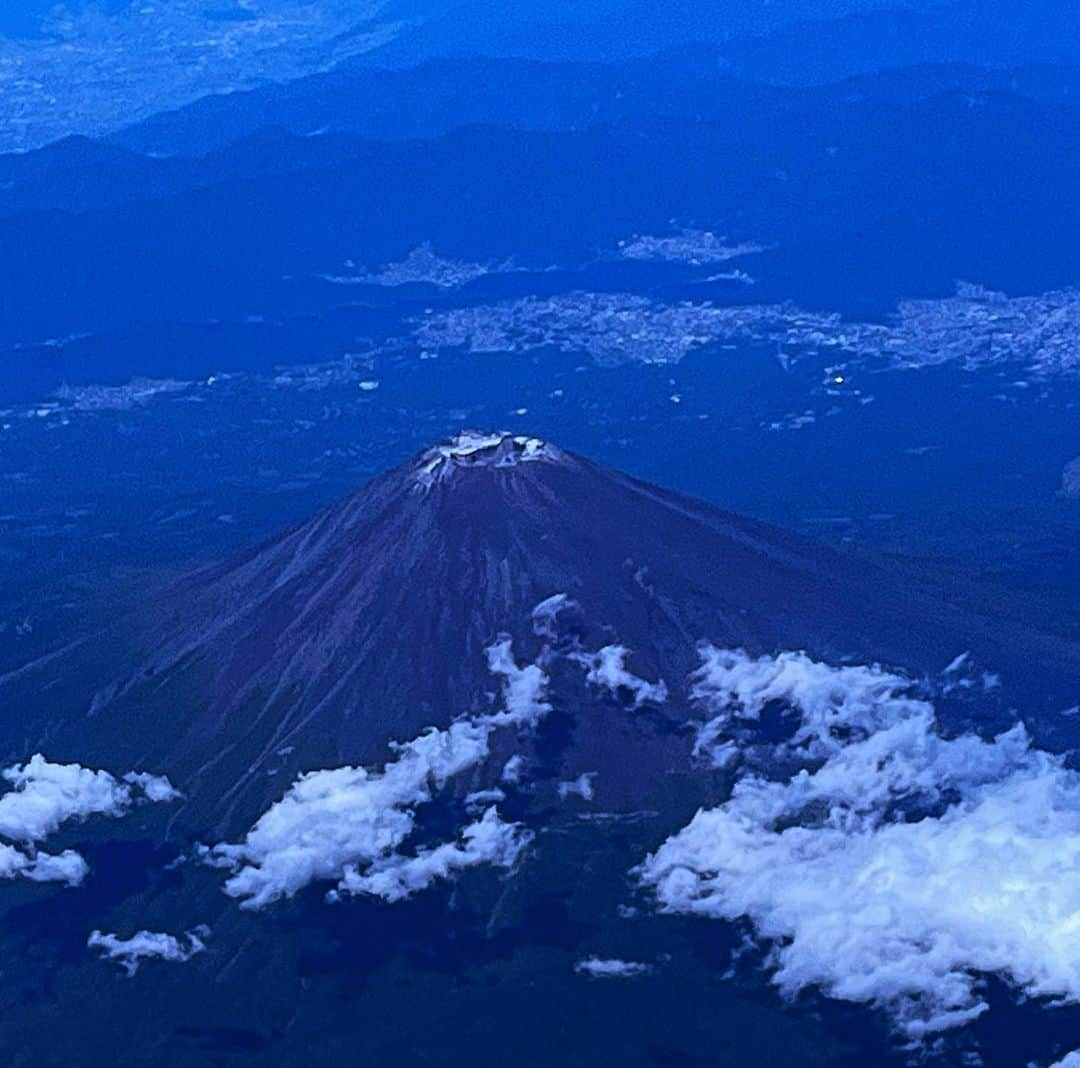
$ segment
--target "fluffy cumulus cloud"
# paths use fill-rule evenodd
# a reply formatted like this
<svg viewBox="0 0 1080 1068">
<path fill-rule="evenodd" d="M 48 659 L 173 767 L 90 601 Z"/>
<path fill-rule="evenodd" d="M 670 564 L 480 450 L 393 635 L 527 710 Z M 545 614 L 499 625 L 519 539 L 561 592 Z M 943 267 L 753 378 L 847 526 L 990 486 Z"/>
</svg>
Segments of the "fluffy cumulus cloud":
<svg viewBox="0 0 1080 1068">
<path fill-rule="evenodd" d="M 734 921 L 746 917 L 770 947 L 776 985 L 789 995 L 814 986 L 833 998 L 879 1006 L 911 1041 L 967 1023 L 986 1011 L 978 976 L 997 973 L 1023 995 L 1080 1002 L 1080 778 L 1060 758 L 1032 747 L 1022 724 L 988 741 L 972 735 L 943 738 L 929 703 L 918 698 L 899 676 L 877 667 L 830 667 L 799 654 L 753 659 L 739 651 L 705 649 L 696 689 L 712 710 L 712 744 L 723 744 L 724 730 L 738 734 L 772 702 L 782 703 L 789 715 L 789 736 L 775 745 L 772 768 L 748 764 L 727 802 L 699 814 L 643 863 L 639 873 L 666 910 Z"/>
<path fill-rule="evenodd" d="M 622 645 L 609 645 L 594 653 L 576 654 L 575 659 L 586 668 L 586 680 L 591 685 L 605 689 L 620 698 L 625 694 L 635 709 L 646 703 L 662 704 L 667 698 L 667 689 L 663 679 L 653 684 L 631 673 L 625 664 L 630 651 Z"/>
<path fill-rule="evenodd" d="M 489 725 L 461 720 L 444 731 L 432 730 L 397 748 L 397 756 L 379 773 L 360 767 L 345 767 L 311 772 L 300 777 L 282 799 L 265 812 L 240 844 L 218 844 L 211 853 L 216 860 L 230 863 L 236 870 L 226 884 L 226 892 L 259 909 L 316 881 L 341 880 L 345 874 L 370 865 L 397 849 L 415 829 L 415 809 L 429 800 L 452 777 L 484 760 L 488 752 Z"/>
<path fill-rule="evenodd" d="M 489 665 L 503 683 L 503 708 L 493 714 L 456 721 L 444 730 L 430 729 L 414 739 L 394 746 L 395 756 L 379 771 L 349 766 L 301 775 L 282 799 L 269 808 L 239 844 L 221 843 L 206 852 L 209 862 L 233 870 L 224 888 L 247 907 L 257 909 L 293 895 L 313 882 L 336 881 L 332 899 L 345 894 L 369 894 L 396 901 L 462 869 L 485 863 L 510 868 L 529 838 L 522 828 L 501 821 L 494 806 L 460 832 L 460 840 L 406 853 L 399 852 L 416 829 L 416 812 L 457 776 L 482 764 L 489 757 L 491 735 L 501 728 L 532 728 L 548 710 L 546 674 L 538 664 L 517 665 L 508 639 L 495 643 L 488 651 Z"/>
<path fill-rule="evenodd" d="M 151 802 L 156 803 L 170 802 L 178 799 L 182 796 L 180 791 L 176 789 L 166 777 L 154 775 L 144 772 L 129 772 L 124 777 L 125 783 L 135 787 Z"/>
<path fill-rule="evenodd" d="M 129 773 L 122 781 L 105 771 L 86 768 L 76 764 L 55 764 L 38 754 L 24 764 L 9 766 L 1 775 L 11 788 L 0 797 L 0 859 L 0 878 L 22 877 L 35 881 L 53 881 L 76 885 L 85 878 L 88 868 L 83 858 L 71 849 L 53 855 L 39 850 L 38 845 L 68 822 L 85 820 L 95 816 L 120 817 L 139 801 L 159 802 L 170 801 L 180 796 L 166 778 L 139 772 Z"/>
<path fill-rule="evenodd" d="M 1051 1065 L 1050 1068 L 1080 1068 L 1080 1050 L 1072 1051 L 1067 1054 L 1060 1060 Z"/>
<path fill-rule="evenodd" d="M 501 777 L 502 782 L 508 785 L 515 785 L 520 782 L 523 774 L 524 764 L 524 759 L 521 754 L 513 754 L 506 762 L 502 770 Z"/>
<path fill-rule="evenodd" d="M 575 972 L 593 978 L 607 979 L 632 978 L 648 973 L 651 969 L 649 965 L 642 963 L 609 958 L 600 958 L 593 956 L 578 962 L 575 966 Z"/>
<path fill-rule="evenodd" d="M 737 742 L 753 736 L 753 728 L 769 705 L 784 706 L 792 720 L 793 731 L 787 746 L 819 755 L 835 748 L 834 732 L 840 727 L 872 731 L 882 724 L 882 717 L 928 711 L 928 706 L 909 697 L 910 680 L 876 667 L 858 666 L 837 667 L 815 661 L 800 651 L 753 658 L 742 650 L 721 649 L 705 644 L 700 650 L 702 666 L 692 679 L 691 698 L 705 709 L 709 717 L 699 726 L 695 754 L 710 756 L 716 764 L 726 763 L 736 751 Z"/>
<path fill-rule="evenodd" d="M 182 940 L 171 934 L 141 930 L 128 938 L 122 938 L 115 934 L 94 930 L 86 941 L 89 948 L 98 951 L 102 958 L 114 961 L 122 967 L 128 976 L 133 976 L 143 961 L 154 959 L 183 963 L 205 950 L 205 939 L 209 933 L 207 928 L 201 926 L 186 934 Z"/>
<path fill-rule="evenodd" d="M 511 868 L 532 837 L 519 825 L 505 822 L 499 816 L 496 807 L 489 807 L 480 819 L 464 828 L 460 842 L 448 842 L 429 849 L 419 849 L 414 856 L 405 856 L 395 853 L 379 858 L 363 873 L 354 865 L 347 868 L 339 886 L 339 892 L 374 895 L 390 902 L 402 900 L 425 888 L 438 879 L 444 879 L 459 871 L 480 865 Z"/>
<path fill-rule="evenodd" d="M 540 664 L 529 664 L 524 667 L 519 667 L 513 657 L 511 639 L 505 638 L 494 644 L 487 650 L 489 671 L 502 679 L 505 710 L 493 717 L 493 721 L 500 724 L 534 727 L 552 709 L 547 699 L 548 676 Z"/>
<path fill-rule="evenodd" d="M 59 854 L 52 854 L 34 849 L 25 851 L 5 843 L 0 845 L 0 878 L 9 879 L 21 877 L 37 882 L 61 882 L 71 886 L 79 885 L 89 872 L 89 867 L 83 857 L 74 850 L 65 850 Z"/>
</svg>

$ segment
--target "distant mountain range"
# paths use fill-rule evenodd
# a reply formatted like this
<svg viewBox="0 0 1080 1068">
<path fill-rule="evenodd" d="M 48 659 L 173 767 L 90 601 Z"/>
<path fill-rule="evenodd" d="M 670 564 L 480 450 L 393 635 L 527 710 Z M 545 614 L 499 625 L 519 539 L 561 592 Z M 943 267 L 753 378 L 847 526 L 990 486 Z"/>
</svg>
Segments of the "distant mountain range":
<svg viewBox="0 0 1080 1068">
<path fill-rule="evenodd" d="M 263 0 L 257 5 L 186 0 L 159 8 L 122 4 L 18 5 L 0 21 L 0 83 L 8 108 L 0 123 L 0 149 L 29 149 L 69 135 L 105 135 L 132 121 L 218 93 L 227 94 L 330 70 L 343 72 L 355 67 L 408 68 L 432 59 L 478 57 L 573 62 L 619 61 L 692 45 L 715 47 L 728 72 L 760 82 L 797 85 L 820 84 L 891 68 L 927 64 L 967 64 L 985 68 L 1080 64 L 1076 7 L 1067 0 L 1042 0 L 1019 8 L 1002 0 L 791 0 L 653 4 L 642 0 L 625 0 L 614 19 L 608 4 L 594 0 L 557 4 L 542 0 L 507 5 L 493 0 L 329 0 L 315 5 L 296 0 Z"/>
<path fill-rule="evenodd" d="M 1019 9 L 1008 0 L 928 0 L 844 2 L 786 0 L 782 2 L 693 3 L 687 0 L 658 5 L 639 0 L 619 4 L 619 18 L 610 18 L 611 8 L 601 0 L 581 0 L 556 6 L 541 0 L 509 6 L 494 0 L 468 0 L 428 14 L 421 24 L 368 54 L 363 62 L 405 66 L 440 55 L 484 55 L 581 61 L 646 55 L 668 47 L 695 42 L 722 44 L 725 56 L 736 71 L 761 80 L 805 84 L 830 81 L 856 74 L 921 63 L 970 63 L 986 67 L 1039 63 L 1077 63 L 1080 58 L 1077 10 L 1070 0 L 1038 0 Z"/>
<path fill-rule="evenodd" d="M 1033 64 L 1076 65 L 1080 57 L 1080 12 L 1070 0 L 1038 0 L 1018 6 L 1005 0 L 960 0 L 921 8 L 897 3 L 886 9 L 853 13 L 836 19 L 788 27 L 770 35 L 746 38 L 724 46 L 724 55 L 735 73 L 780 84 L 811 84 L 828 82 L 849 76 L 918 64 L 971 64 L 986 68 L 1003 68 Z"/>
<path fill-rule="evenodd" d="M 915 66 L 832 80 L 816 89 L 773 87 L 735 73 L 716 47 L 688 46 L 646 58 L 604 63 L 462 57 L 431 59 L 415 67 L 389 70 L 345 64 L 335 71 L 243 92 L 208 97 L 175 112 L 164 113 L 111 135 L 110 142 L 148 155 L 204 155 L 262 131 L 279 128 L 300 136 L 347 132 L 378 140 L 428 139 L 472 123 L 535 130 L 578 130 L 650 116 L 684 117 L 704 120 L 764 122 L 768 110 L 844 112 L 859 103 L 889 107 L 950 93 L 979 97 L 1000 92 L 1063 105 L 1080 102 L 1080 67 L 1061 65 L 985 68 L 953 64 Z"/>
<path fill-rule="evenodd" d="M 825 108 L 816 93 L 777 95 L 730 85 L 728 99 L 703 122 L 687 116 L 633 117 L 577 131 L 463 127 L 426 142 L 369 142 L 350 134 L 305 137 L 270 131 L 198 162 L 134 158 L 123 150 L 75 141 L 4 162 L 13 214 L 0 223 L 0 345 L 113 329 L 134 321 L 229 319 L 316 311 L 341 299 L 341 292 L 313 291 L 303 280 L 338 274 L 349 260 L 374 270 L 428 241 L 441 255 L 476 263 L 511 260 L 520 267 L 577 269 L 614 250 L 622 240 L 687 224 L 775 248 L 760 261 L 754 300 L 784 300 L 880 315 L 905 296 L 950 294 L 959 279 L 1015 292 L 1047 290 L 1075 281 L 1077 210 L 1072 194 L 1080 162 L 1080 109 L 1008 93 L 857 93 Z"/>
</svg>

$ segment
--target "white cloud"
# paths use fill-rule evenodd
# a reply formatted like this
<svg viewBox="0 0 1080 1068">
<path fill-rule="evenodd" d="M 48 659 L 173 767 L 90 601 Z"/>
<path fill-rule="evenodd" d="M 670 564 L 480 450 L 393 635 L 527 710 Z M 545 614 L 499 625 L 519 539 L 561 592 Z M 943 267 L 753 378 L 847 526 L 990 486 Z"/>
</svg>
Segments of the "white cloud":
<svg viewBox="0 0 1080 1068">
<path fill-rule="evenodd" d="M 779 746 L 773 775 L 744 774 L 727 802 L 699 814 L 644 862 L 639 873 L 665 909 L 728 920 L 750 918 L 760 938 L 773 944 L 774 982 L 788 995 L 813 986 L 834 998 L 880 1006 L 911 1041 L 970 1021 L 986 1010 L 978 977 L 996 973 L 1024 995 L 1080 1002 L 1080 777 L 1057 756 L 1032 748 L 1022 724 L 987 742 L 969 734 L 947 740 L 938 732 L 932 705 L 913 696 L 900 677 L 876 667 L 829 667 L 796 653 L 752 660 L 744 653 L 706 648 L 697 687 L 720 721 L 752 720 L 772 700 L 782 701 L 796 718 L 792 742 Z"/>
<path fill-rule="evenodd" d="M 502 789 L 496 787 L 474 791 L 467 795 L 464 802 L 466 809 L 471 811 L 493 803 L 497 803 L 505 800 L 506 794 Z"/>
<path fill-rule="evenodd" d="M 616 959 L 605 959 L 592 956 L 578 962 L 575 966 L 575 972 L 594 978 L 632 978 L 648 973 L 652 968 L 647 964 Z"/>
<path fill-rule="evenodd" d="M 667 689 L 664 682 L 650 683 L 629 671 L 626 666 L 626 659 L 630 651 L 622 645 L 609 645 L 592 654 L 574 654 L 573 658 L 587 669 L 586 679 L 589 684 L 606 689 L 616 696 L 628 691 L 633 700 L 633 707 L 637 708 L 647 702 L 660 704 L 667 700 Z"/>
<path fill-rule="evenodd" d="M 168 802 L 180 799 L 182 795 L 165 776 L 157 776 L 143 772 L 129 772 L 124 777 L 124 781 L 139 788 L 149 801 L 157 803 Z"/>
<path fill-rule="evenodd" d="M 0 878 L 7 879 L 21 877 L 38 882 L 62 882 L 72 886 L 80 884 L 88 873 L 89 868 L 83 857 L 73 850 L 67 850 L 57 855 L 32 850 L 27 853 L 8 844 L 0 844 Z"/>
<path fill-rule="evenodd" d="M 132 797 L 130 788 L 106 772 L 88 769 L 75 764 L 64 765 L 51 763 L 38 753 L 27 764 L 11 766 L 3 771 L 3 778 L 13 787 L 0 798 L 0 836 L 14 841 L 29 842 L 41 841 L 70 819 L 85 819 L 96 814 L 119 816 L 129 808 Z"/>
<path fill-rule="evenodd" d="M 1080 1068 L 1080 1050 L 1069 1052 L 1060 1060 L 1051 1065 L 1050 1068 Z"/>
<path fill-rule="evenodd" d="M 433 791 L 453 776 L 487 757 L 490 726 L 461 720 L 444 731 L 431 730 L 397 749 L 398 756 L 380 772 L 370 772 L 361 767 L 345 767 L 311 772 L 301 776 L 280 801 L 269 807 L 240 844 L 219 844 L 212 849 L 214 859 L 232 864 L 236 871 L 226 884 L 226 893 L 242 899 L 246 907 L 261 908 L 281 898 L 291 896 L 314 881 L 340 880 L 348 869 L 370 864 L 395 850 L 412 832 L 415 825 L 414 808 L 431 800 Z"/>
<path fill-rule="evenodd" d="M 506 712 L 495 715 L 494 720 L 500 724 L 509 723 L 526 727 L 533 727 L 552 709 L 547 699 L 548 676 L 539 664 L 530 664 L 523 668 L 517 665 L 512 654 L 512 641 L 504 637 L 487 649 L 489 671 L 503 679 L 503 698 Z"/>
<path fill-rule="evenodd" d="M 551 706 L 546 702 L 547 675 L 538 665 L 517 666 L 509 639 L 502 639 L 487 650 L 491 670 L 503 680 L 504 710 L 488 715 L 456 721 L 444 730 L 432 728 L 411 741 L 393 746 L 396 756 L 379 771 L 350 767 L 313 771 L 299 777 L 282 799 L 269 808 L 239 844 L 219 844 L 204 852 L 206 861 L 233 870 L 224 889 L 248 908 L 262 908 L 317 881 L 337 881 L 337 889 L 331 896 L 364 892 L 396 900 L 426 885 L 433 879 L 482 862 L 509 867 L 528 839 L 520 827 L 501 823 L 494 808 L 461 831 L 461 842 L 447 843 L 409 855 L 398 852 L 416 828 L 416 807 L 427 803 L 453 778 L 482 764 L 490 755 L 490 736 L 501 727 L 534 727 Z"/>
<path fill-rule="evenodd" d="M 405 856 L 395 853 L 378 860 L 363 875 L 353 866 L 346 870 L 339 885 L 339 892 L 354 894 L 370 894 L 391 902 L 402 900 L 459 871 L 482 864 L 511 869 L 531 840 L 531 834 L 519 825 L 502 822 L 495 807 L 487 808 L 482 818 L 463 829 L 460 842 L 443 843 L 434 848 L 418 850 L 415 856 Z"/>
<path fill-rule="evenodd" d="M 518 784 L 520 781 L 524 764 L 524 758 L 519 754 L 515 754 L 506 761 L 501 774 L 501 781 L 509 785 Z"/>
<path fill-rule="evenodd" d="M 159 802 L 172 800 L 180 795 L 164 777 L 132 772 L 122 782 L 106 771 L 89 769 L 76 764 L 55 764 L 36 753 L 27 763 L 6 768 L 1 775 L 12 787 L 0 798 L 0 838 L 8 840 L 0 844 L 0 878 L 24 877 L 33 881 L 55 881 L 75 885 L 81 882 L 89 870 L 85 860 L 71 849 L 57 855 L 37 851 L 36 846 L 71 821 L 82 821 L 97 815 L 115 818 L 123 815 L 139 800 Z"/>
<path fill-rule="evenodd" d="M 594 782 L 597 776 L 597 772 L 587 772 L 570 781 L 566 781 L 558 783 L 558 793 L 560 800 L 564 800 L 571 796 L 577 796 L 587 801 L 592 800 L 594 796 Z"/>
<path fill-rule="evenodd" d="M 939 690 L 943 696 L 965 691 L 984 692 L 999 688 L 1001 682 L 1000 677 L 994 673 L 976 670 L 971 654 L 966 652 L 954 658 L 941 673 Z"/>
<path fill-rule="evenodd" d="M 123 967 L 128 976 L 134 976 L 143 960 L 154 959 L 183 963 L 205 950 L 205 939 L 209 932 L 207 928 L 201 927 L 187 933 L 183 941 L 170 934 L 143 930 L 126 939 L 121 938 L 115 934 L 94 930 L 86 941 L 89 948 L 98 950 L 102 958 L 116 961 Z"/>
<path fill-rule="evenodd" d="M 741 737 L 741 728 L 758 721 L 765 707 L 775 702 L 787 707 L 793 715 L 794 729 L 787 745 L 819 756 L 836 748 L 831 729 L 840 724 L 866 731 L 881 725 L 883 710 L 890 716 L 899 703 L 910 711 L 927 709 L 931 706 L 908 696 L 911 688 L 910 680 L 872 665 L 836 667 L 811 660 L 804 652 L 788 652 L 754 659 L 741 649 L 719 649 L 706 643 L 699 650 L 703 664 L 693 677 L 691 697 L 713 716 L 699 728 L 695 755 L 712 755 L 717 748 L 729 760 L 731 739 Z"/>
</svg>

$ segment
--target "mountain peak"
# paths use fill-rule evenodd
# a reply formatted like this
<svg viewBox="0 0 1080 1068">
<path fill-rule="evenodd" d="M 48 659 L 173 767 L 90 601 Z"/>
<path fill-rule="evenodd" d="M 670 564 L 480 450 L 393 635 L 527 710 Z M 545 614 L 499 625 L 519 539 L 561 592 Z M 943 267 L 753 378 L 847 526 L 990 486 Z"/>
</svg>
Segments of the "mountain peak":
<svg viewBox="0 0 1080 1068">
<path fill-rule="evenodd" d="M 465 431 L 432 447 L 325 510 L 236 558 L 192 573 L 132 615 L 0 680 L 0 703 L 21 709 L 20 733 L 2 754 L 10 763 L 46 744 L 52 760 L 153 767 L 184 792 L 183 825 L 239 833 L 281 796 L 282 784 L 310 769 L 366 765 L 384 758 L 389 744 L 492 712 L 491 648 L 504 649 L 515 665 L 541 664 L 559 649 L 551 678 L 552 714 L 536 752 L 527 755 L 560 782 L 597 772 L 608 804 L 648 807 L 669 787 L 671 767 L 687 767 L 692 741 L 685 731 L 703 642 L 755 656 L 798 649 L 823 662 L 884 662 L 927 676 L 940 669 L 943 651 L 967 650 L 1009 679 L 1039 666 L 1048 687 L 1078 669 L 1075 649 L 982 617 L 940 596 L 919 570 L 849 555 L 649 484 L 524 434 Z M 626 716 L 643 693 L 664 694 L 644 715 Z"/>
<path fill-rule="evenodd" d="M 422 453 L 416 465 L 415 481 L 423 490 L 446 480 L 461 471 L 480 468 L 512 468 L 524 463 L 537 462 L 558 463 L 564 460 L 565 454 L 556 447 L 538 438 L 506 432 L 492 432 L 468 429 L 444 440 Z"/>
</svg>

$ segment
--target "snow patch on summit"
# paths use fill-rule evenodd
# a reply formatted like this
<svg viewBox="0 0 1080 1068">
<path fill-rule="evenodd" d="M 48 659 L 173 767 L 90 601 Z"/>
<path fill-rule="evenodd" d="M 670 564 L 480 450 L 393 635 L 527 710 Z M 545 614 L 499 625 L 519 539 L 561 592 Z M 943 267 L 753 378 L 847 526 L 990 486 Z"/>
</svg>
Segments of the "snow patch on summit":
<svg viewBox="0 0 1080 1068">
<path fill-rule="evenodd" d="M 562 456 L 561 451 L 538 438 L 501 432 L 489 433 L 466 430 L 430 449 L 420 457 L 415 482 L 424 489 L 444 480 L 460 469 L 481 467 L 496 468 L 510 468 L 522 463 L 542 461 L 557 462 Z"/>
</svg>

